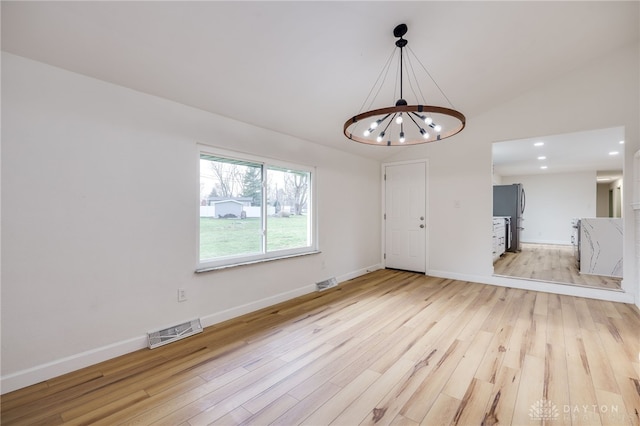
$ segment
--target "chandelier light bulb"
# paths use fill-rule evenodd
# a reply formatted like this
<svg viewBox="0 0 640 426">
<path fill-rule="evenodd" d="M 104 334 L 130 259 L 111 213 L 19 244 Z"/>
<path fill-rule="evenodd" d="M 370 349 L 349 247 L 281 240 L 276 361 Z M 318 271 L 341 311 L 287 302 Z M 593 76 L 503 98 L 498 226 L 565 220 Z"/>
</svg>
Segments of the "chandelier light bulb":
<svg viewBox="0 0 640 426">
<path fill-rule="evenodd" d="M 405 136 L 404 132 L 400 132 L 400 136 L 399 141 L 400 143 L 404 143 L 405 141 Z"/>
<path fill-rule="evenodd" d="M 429 133 L 424 130 L 426 129 L 421 128 L 420 131 L 421 134 L 424 139 L 428 139 L 430 135 L 429 134 Z"/>
<path fill-rule="evenodd" d="M 385 135 L 385 132 L 382 132 L 377 136 L 376 141 L 378 142 L 382 142 Z"/>
<path fill-rule="evenodd" d="M 401 124 L 403 121 L 402 113 L 399 113 L 399 114 L 396 118 L 395 120 L 396 124 Z"/>
<path fill-rule="evenodd" d="M 431 125 L 433 122 L 432 118 L 430 117 L 426 117 L 425 116 L 424 121 L 427 125 Z"/>
<path fill-rule="evenodd" d="M 442 129 L 443 128 L 439 125 L 436 125 L 435 124 L 434 129 L 436 132 L 440 132 Z"/>
<path fill-rule="evenodd" d="M 377 128 L 379 124 L 379 121 L 376 121 L 372 123 L 371 124 L 370 128 L 373 129 Z"/>
<path fill-rule="evenodd" d="M 371 132 L 370 133 L 370 129 L 368 129 L 363 132 L 363 133 L 365 137 L 368 137 L 369 136 Z"/>
</svg>

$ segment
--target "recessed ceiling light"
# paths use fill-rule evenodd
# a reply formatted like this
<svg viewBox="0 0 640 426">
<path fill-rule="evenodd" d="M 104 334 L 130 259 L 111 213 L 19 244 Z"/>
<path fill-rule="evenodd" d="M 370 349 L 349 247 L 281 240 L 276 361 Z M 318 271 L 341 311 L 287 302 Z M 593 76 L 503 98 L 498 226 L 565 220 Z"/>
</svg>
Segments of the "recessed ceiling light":
<svg viewBox="0 0 640 426">
<path fill-rule="evenodd" d="M 537 159 L 540 160 L 545 160 L 546 158 L 546 156 L 538 156 Z"/>
<path fill-rule="evenodd" d="M 534 143 L 534 146 L 539 147 L 544 145 L 544 142 L 538 142 Z"/>
<path fill-rule="evenodd" d="M 620 153 L 617 151 L 612 151 L 608 153 L 610 154 L 608 155 L 613 156 L 617 155 Z"/>
<path fill-rule="evenodd" d="M 547 166 L 541 166 L 540 169 L 544 169 L 543 170 L 547 169 Z"/>
<path fill-rule="evenodd" d="M 619 141 L 619 144 L 624 144 L 624 140 L 620 140 L 622 141 Z"/>
</svg>

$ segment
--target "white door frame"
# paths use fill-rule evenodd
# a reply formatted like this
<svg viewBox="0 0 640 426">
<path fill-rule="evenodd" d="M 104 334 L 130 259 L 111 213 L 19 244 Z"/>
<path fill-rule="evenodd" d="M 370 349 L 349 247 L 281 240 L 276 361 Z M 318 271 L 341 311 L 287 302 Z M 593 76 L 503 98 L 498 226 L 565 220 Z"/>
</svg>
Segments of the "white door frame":
<svg viewBox="0 0 640 426">
<path fill-rule="evenodd" d="M 386 221 L 384 217 L 386 206 L 386 196 L 385 173 L 386 166 L 394 166 L 419 163 L 424 163 L 425 167 L 425 213 L 426 217 L 425 224 L 427 232 L 425 234 L 425 274 L 428 273 L 430 264 L 429 259 L 429 245 L 430 231 L 429 186 L 429 166 L 428 159 L 424 158 L 422 159 L 410 160 L 395 162 L 386 162 L 381 164 L 381 217 L 381 245 L 380 252 L 381 264 L 386 268 L 386 259 L 383 257 L 386 249 Z"/>
</svg>

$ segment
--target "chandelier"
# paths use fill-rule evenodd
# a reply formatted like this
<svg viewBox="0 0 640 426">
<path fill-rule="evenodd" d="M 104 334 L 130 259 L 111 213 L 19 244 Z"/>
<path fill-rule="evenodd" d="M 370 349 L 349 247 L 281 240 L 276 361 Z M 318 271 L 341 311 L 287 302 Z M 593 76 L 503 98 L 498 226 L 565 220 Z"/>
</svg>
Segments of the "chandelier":
<svg viewBox="0 0 640 426">
<path fill-rule="evenodd" d="M 403 146 L 434 142 L 450 137 L 462 131 L 465 126 L 465 116 L 454 108 L 435 81 L 410 48 L 406 48 L 409 54 L 403 53 L 408 41 L 403 38 L 408 29 L 406 24 L 400 24 L 392 32 L 397 39 L 392 53 L 364 102 L 361 111 L 366 107 L 371 108 L 377 96 L 381 92 L 397 51 L 399 50 L 399 60 L 396 72 L 399 77 L 393 87 L 393 99 L 397 99 L 395 105 L 361 112 L 346 121 L 343 128 L 344 135 L 351 140 L 366 144 L 381 146 Z M 417 80 L 412 57 L 416 60 L 447 102 L 451 108 L 431 105 L 427 104 Z M 405 72 L 412 92 L 417 101 L 410 106 L 403 95 Z"/>
</svg>

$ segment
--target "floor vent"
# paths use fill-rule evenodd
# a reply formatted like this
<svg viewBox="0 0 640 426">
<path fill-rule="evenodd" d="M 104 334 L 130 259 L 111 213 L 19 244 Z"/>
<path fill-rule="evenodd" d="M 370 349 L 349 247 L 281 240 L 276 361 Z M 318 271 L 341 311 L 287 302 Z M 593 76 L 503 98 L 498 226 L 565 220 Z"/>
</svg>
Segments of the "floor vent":
<svg viewBox="0 0 640 426">
<path fill-rule="evenodd" d="M 202 327 L 199 319 L 195 319 L 187 322 L 176 325 L 160 330 L 148 333 L 148 343 L 150 350 L 166 344 L 171 343 L 189 336 L 202 332 Z"/>
<path fill-rule="evenodd" d="M 334 287 L 336 287 L 338 283 L 335 277 L 332 277 L 332 278 L 316 283 L 316 287 L 317 291 L 321 291 Z"/>
</svg>

